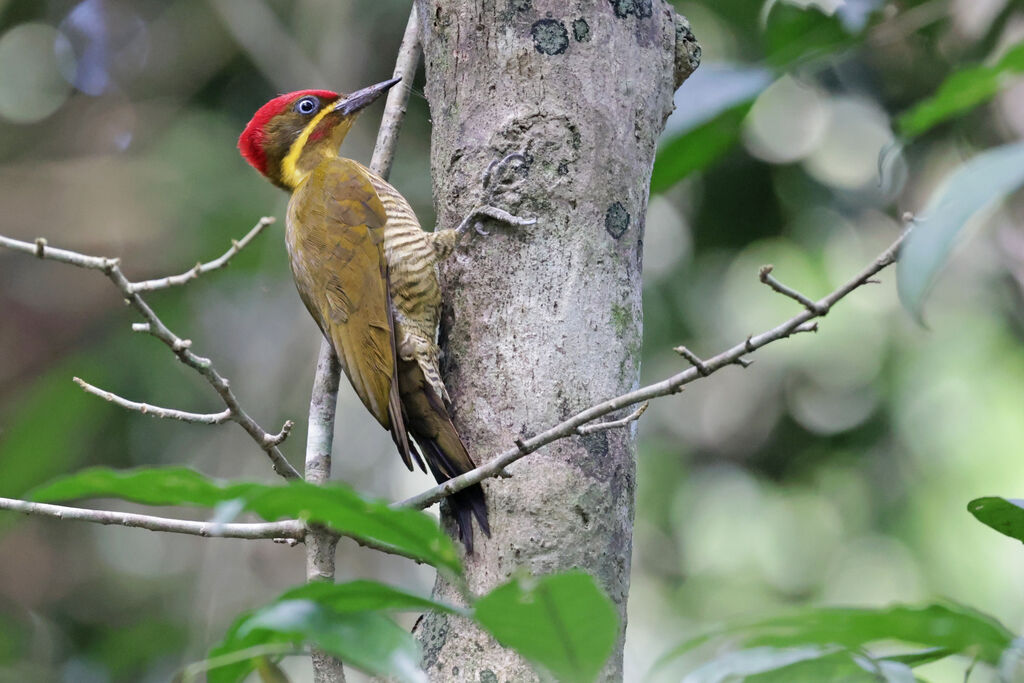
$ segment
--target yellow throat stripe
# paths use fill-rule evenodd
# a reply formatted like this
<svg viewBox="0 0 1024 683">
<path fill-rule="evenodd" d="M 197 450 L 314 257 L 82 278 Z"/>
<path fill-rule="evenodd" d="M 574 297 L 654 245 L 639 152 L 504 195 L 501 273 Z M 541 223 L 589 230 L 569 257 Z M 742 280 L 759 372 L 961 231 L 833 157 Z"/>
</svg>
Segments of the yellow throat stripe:
<svg viewBox="0 0 1024 683">
<path fill-rule="evenodd" d="M 292 144 L 287 154 L 283 159 L 281 165 L 281 177 L 285 184 L 292 188 L 297 187 L 309 173 L 303 173 L 298 170 L 298 162 L 310 136 L 320 122 L 329 114 L 333 112 L 333 104 L 330 104 L 314 116 Z M 338 124 L 344 126 L 344 121 Z"/>
</svg>

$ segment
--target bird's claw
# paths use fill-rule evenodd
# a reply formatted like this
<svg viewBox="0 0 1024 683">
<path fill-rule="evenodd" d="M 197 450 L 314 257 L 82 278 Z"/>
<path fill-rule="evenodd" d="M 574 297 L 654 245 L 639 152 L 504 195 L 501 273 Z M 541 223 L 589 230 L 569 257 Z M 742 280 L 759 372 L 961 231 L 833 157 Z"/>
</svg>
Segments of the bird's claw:
<svg viewBox="0 0 1024 683">
<path fill-rule="evenodd" d="M 468 232 L 471 226 L 476 233 L 482 236 L 490 236 L 489 232 L 483 229 L 483 224 L 480 218 L 485 217 L 510 225 L 523 227 L 536 224 L 536 219 L 524 219 L 492 205 L 494 198 L 512 187 L 513 181 L 512 176 L 518 168 L 513 165 L 517 161 L 524 165 L 529 163 L 524 152 L 514 152 L 491 162 L 482 176 L 482 184 L 484 191 L 484 201 L 470 212 L 455 230 L 460 237 Z"/>
<path fill-rule="evenodd" d="M 485 231 L 482 226 L 482 221 L 478 220 L 482 216 L 510 225 L 522 227 L 535 225 L 537 221 L 533 218 L 523 218 L 512 214 L 502 209 L 488 205 L 483 205 L 477 207 L 467 215 L 456 229 L 456 233 L 461 236 L 466 233 L 471 224 L 475 232 L 483 236 L 490 236 L 489 232 Z"/>
</svg>

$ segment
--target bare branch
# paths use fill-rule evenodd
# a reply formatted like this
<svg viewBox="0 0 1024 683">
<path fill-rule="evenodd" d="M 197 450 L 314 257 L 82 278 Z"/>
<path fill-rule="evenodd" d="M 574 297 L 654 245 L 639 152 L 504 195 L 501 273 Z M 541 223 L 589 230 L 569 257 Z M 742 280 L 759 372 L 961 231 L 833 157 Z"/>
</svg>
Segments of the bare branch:
<svg viewBox="0 0 1024 683">
<path fill-rule="evenodd" d="M 627 426 L 631 423 L 637 421 L 648 408 L 650 402 L 645 402 L 636 410 L 623 418 L 617 420 L 587 425 L 580 426 L 576 428 L 576 434 L 581 435 L 585 435 L 623 427 Z"/>
<path fill-rule="evenodd" d="M 194 267 L 179 275 L 131 283 L 130 292 L 152 291 L 182 285 L 204 274 L 221 268 L 227 265 L 232 258 L 244 248 L 268 226 L 275 222 L 275 218 L 270 216 L 264 216 L 257 223 L 241 240 L 232 240 L 232 245 L 221 257 L 206 263 L 197 263 Z"/>
<path fill-rule="evenodd" d="M 225 523 L 203 522 L 105 510 L 98 510 L 72 507 L 4 498 L 0 498 L 0 510 L 9 510 L 29 515 L 76 521 L 83 521 L 106 525 L 117 525 L 163 532 L 175 533 L 212 538 L 263 539 L 293 539 L 299 541 L 305 538 L 305 526 L 299 520 L 290 520 L 268 523 Z"/>
<path fill-rule="evenodd" d="M 221 424 L 231 419 L 231 411 L 227 409 L 219 413 L 195 413 L 160 407 L 147 404 L 134 402 L 107 391 L 94 386 L 75 376 L 72 380 L 88 393 L 98 396 L 124 408 L 157 418 L 179 420 L 185 422 L 197 424 Z"/>
<path fill-rule="evenodd" d="M 182 362 L 196 371 L 208 382 L 219 395 L 230 413 L 230 420 L 239 424 L 256 442 L 271 460 L 275 471 L 284 478 L 299 478 L 299 474 L 278 449 L 278 445 L 287 435 L 288 429 L 277 435 L 270 435 L 246 413 L 231 390 L 228 380 L 219 374 L 209 359 L 197 355 L 191 351 L 192 340 L 182 339 L 173 333 L 142 298 L 120 269 L 119 259 L 90 256 L 71 251 L 49 247 L 45 240 L 39 239 L 34 244 L 0 236 L 0 247 L 46 259 L 90 269 L 102 271 L 113 283 L 125 298 L 126 303 L 137 311 L 146 322 L 133 324 L 133 330 L 150 334 L 165 343 Z"/>
<path fill-rule="evenodd" d="M 840 300 L 872 279 L 874 275 L 895 262 L 906 232 L 853 278 L 794 317 L 763 333 L 753 336 L 708 360 L 702 361 L 687 350 L 693 360 L 677 348 L 677 351 L 691 360 L 693 367 L 660 381 L 593 406 L 546 430 L 527 439 L 518 439 L 515 446 L 486 460 L 485 464 L 394 505 L 423 509 L 462 489 L 498 475 L 504 468 L 525 456 L 554 441 L 578 434 L 578 428 L 610 413 L 635 404 L 679 392 L 684 385 L 710 375 L 726 366 L 737 364 L 747 367 L 752 362 L 743 356 L 771 343 L 798 333 L 817 330 L 813 320 L 824 315 Z"/>
</svg>

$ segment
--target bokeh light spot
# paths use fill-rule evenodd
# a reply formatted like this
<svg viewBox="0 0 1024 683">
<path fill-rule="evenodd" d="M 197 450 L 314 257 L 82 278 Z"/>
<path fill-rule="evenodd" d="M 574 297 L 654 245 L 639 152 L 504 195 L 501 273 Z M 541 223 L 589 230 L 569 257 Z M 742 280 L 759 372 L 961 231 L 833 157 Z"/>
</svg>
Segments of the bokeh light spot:
<svg viewBox="0 0 1024 683">
<path fill-rule="evenodd" d="M 893 140 L 890 124 L 885 114 L 872 103 L 855 97 L 839 97 L 832 100 L 831 115 L 825 137 L 804 162 L 808 173 L 821 182 L 836 188 L 846 190 L 861 190 L 879 182 L 879 155 Z"/>
<path fill-rule="evenodd" d="M 74 7 L 59 25 L 61 32 L 68 39 L 62 46 L 74 57 L 73 68 L 63 68 L 64 77 L 82 92 L 95 96 L 117 89 L 117 85 L 123 85 L 138 73 L 146 63 L 149 51 L 149 38 L 145 23 L 131 8 L 122 3 L 111 0 L 85 0 Z"/>
<path fill-rule="evenodd" d="M 784 76 L 767 88 L 757 99 L 747 119 L 744 131 L 744 141 L 751 155 L 773 163 L 786 163 L 801 160 L 818 146 L 828 122 L 827 106 L 822 95 L 814 88 L 799 82 L 789 76 Z"/>
<path fill-rule="evenodd" d="M 60 108 L 69 95 L 70 89 L 61 76 L 55 47 L 61 35 L 54 27 L 41 23 L 24 23 L 13 28 L 0 37 L 0 117 L 16 123 L 33 123 L 47 118 Z"/>
</svg>

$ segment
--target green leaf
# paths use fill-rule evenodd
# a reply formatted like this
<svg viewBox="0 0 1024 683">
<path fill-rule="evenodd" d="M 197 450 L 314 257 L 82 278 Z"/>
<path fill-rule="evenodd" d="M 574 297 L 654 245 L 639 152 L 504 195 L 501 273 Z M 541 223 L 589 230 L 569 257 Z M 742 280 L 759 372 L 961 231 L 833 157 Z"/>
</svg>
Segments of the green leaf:
<svg viewBox="0 0 1024 683">
<path fill-rule="evenodd" d="M 990 100 L 1016 75 L 1024 72 L 1024 41 L 1009 50 L 996 65 L 988 66 L 978 66 L 964 69 L 953 74 L 944 82 L 935 95 L 921 102 L 898 119 L 898 129 L 903 136 L 910 137 L 920 135 L 938 124 L 970 110 Z"/>
<path fill-rule="evenodd" d="M 230 485 L 225 482 L 209 478 L 192 469 L 180 467 L 154 468 L 141 468 L 126 470 L 116 470 L 104 467 L 94 467 L 54 480 L 35 489 L 29 493 L 29 499 L 41 502 L 59 502 L 74 499 L 94 497 L 117 497 L 148 505 L 191 505 L 207 507 L 214 507 L 220 503 L 239 497 L 225 494 Z"/>
<path fill-rule="evenodd" d="M 995 497 L 983 497 L 971 501 L 968 505 L 968 511 L 982 523 L 1011 538 L 1024 542 L 1024 500 Z"/>
<path fill-rule="evenodd" d="M 243 509 L 254 513 L 270 521 L 293 518 L 324 525 L 343 535 L 388 546 L 401 554 L 459 574 L 463 571 L 454 544 L 431 517 L 417 510 L 391 508 L 385 502 L 366 500 L 349 487 L 335 483 L 318 487 L 298 480 L 278 485 L 248 483 L 228 483 L 208 478 L 193 470 L 185 468 L 143 468 L 121 471 L 104 468 L 91 468 L 35 489 L 32 496 L 35 501 L 53 502 L 86 497 L 116 497 L 151 505 L 191 505 L 212 507 L 232 501 L 241 501 Z"/>
<path fill-rule="evenodd" d="M 756 620 L 740 621 L 687 641 L 661 658 L 654 668 L 660 668 L 709 641 L 726 637 L 737 640 L 744 647 L 792 648 L 815 645 L 837 646 L 856 651 L 881 641 L 899 641 L 948 650 L 947 654 L 968 653 L 994 665 L 1013 640 L 1013 634 L 995 619 L 967 608 L 953 605 L 931 605 L 920 608 L 900 606 L 878 609 L 834 608 L 807 609 L 780 616 Z"/>
<path fill-rule="evenodd" d="M 829 55 L 841 48 L 855 43 L 859 38 L 859 34 L 851 34 L 844 29 L 837 17 L 827 15 L 815 7 L 800 8 L 776 1 L 768 13 L 764 36 L 767 61 L 775 67 L 785 67 L 806 59 L 821 55 Z"/>
<path fill-rule="evenodd" d="M 739 139 L 744 119 L 755 101 L 750 99 L 720 113 L 708 121 L 672 139 L 660 147 L 656 157 L 651 180 L 651 193 L 662 192 L 683 179 L 691 173 L 709 166 L 730 150 Z"/>
<path fill-rule="evenodd" d="M 545 577 L 541 579 L 515 579 L 495 589 L 476 602 L 476 619 L 504 646 L 516 649 L 522 656 L 550 672 L 556 679 L 564 683 L 594 681 L 611 652 L 618 634 L 618 614 L 609 599 L 597 586 L 591 576 L 579 570 Z"/>
<path fill-rule="evenodd" d="M 262 646 L 282 643 L 307 644 L 331 653 L 347 664 L 375 676 L 383 676 L 409 683 L 421 683 L 427 680 L 420 666 L 420 652 L 412 636 L 386 616 L 375 612 L 338 612 L 311 600 L 283 600 L 245 615 L 232 627 L 224 641 L 210 651 L 209 661 L 230 660 L 231 654 L 257 650 Z M 232 663 L 209 670 L 208 683 L 237 683 L 256 666 L 257 658 Z"/>
<path fill-rule="evenodd" d="M 905 308 L 920 320 L 925 299 L 939 271 L 946 261 L 958 233 L 967 222 L 982 209 L 1020 187 L 1024 182 L 1024 142 L 1017 142 L 998 147 L 977 155 L 954 171 L 933 195 L 920 218 L 916 221 L 900 252 L 897 280 L 900 298 Z"/>
<path fill-rule="evenodd" d="M 392 628 L 374 616 L 369 626 L 399 650 L 397 654 L 385 649 L 360 649 L 372 655 L 367 659 L 333 642 L 354 625 L 361 628 L 366 627 L 366 615 L 378 611 L 414 611 L 437 610 L 449 613 L 467 615 L 468 611 L 390 586 L 372 581 L 360 580 L 340 584 L 318 582 L 297 586 L 285 592 L 268 606 L 240 616 L 229 629 L 222 643 L 210 650 L 208 661 L 227 660 L 227 664 L 211 675 L 211 681 L 235 681 L 259 664 L 259 657 L 245 658 L 233 662 L 232 654 L 259 651 L 260 647 L 278 643 L 312 644 L 329 651 L 345 661 L 366 671 L 380 675 L 395 662 L 403 667 L 410 656 L 405 639 L 395 639 Z M 309 608 L 311 602 L 317 609 Z"/>
</svg>

